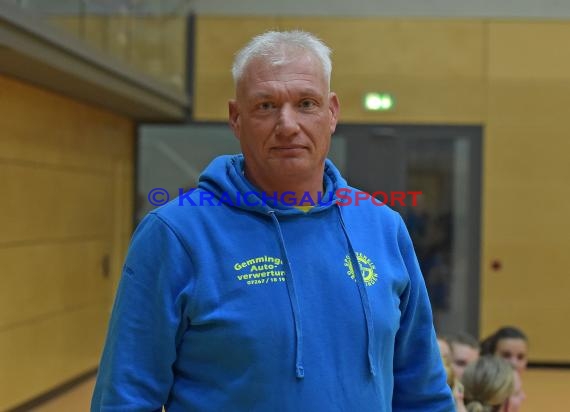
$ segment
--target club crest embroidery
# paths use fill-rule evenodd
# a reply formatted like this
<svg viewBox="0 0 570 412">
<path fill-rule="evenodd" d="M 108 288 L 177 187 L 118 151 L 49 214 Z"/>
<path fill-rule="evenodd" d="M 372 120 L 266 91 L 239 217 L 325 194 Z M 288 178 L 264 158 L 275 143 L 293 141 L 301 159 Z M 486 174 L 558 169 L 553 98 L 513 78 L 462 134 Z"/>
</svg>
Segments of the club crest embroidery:
<svg viewBox="0 0 570 412">
<path fill-rule="evenodd" d="M 378 276 L 374 269 L 376 269 L 374 263 L 366 256 L 360 252 L 356 252 L 356 255 L 363 278 L 364 282 L 366 286 L 371 286 L 375 284 L 378 278 Z M 347 255 L 344 260 L 344 266 L 348 268 L 347 273 L 353 280 L 356 280 L 356 277 L 352 262 L 349 255 Z"/>
</svg>

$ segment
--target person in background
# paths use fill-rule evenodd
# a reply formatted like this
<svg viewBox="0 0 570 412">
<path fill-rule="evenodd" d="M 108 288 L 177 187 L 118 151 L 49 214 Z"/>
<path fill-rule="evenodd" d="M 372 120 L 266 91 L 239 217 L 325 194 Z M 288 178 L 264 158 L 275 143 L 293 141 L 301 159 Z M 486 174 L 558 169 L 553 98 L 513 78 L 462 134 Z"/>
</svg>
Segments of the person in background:
<svg viewBox="0 0 570 412">
<path fill-rule="evenodd" d="M 481 350 L 482 354 L 498 356 L 508 361 L 516 371 L 515 378 L 515 390 L 510 400 L 510 408 L 508 412 L 517 412 L 526 398 L 526 395 L 523 389 L 522 377 L 522 373 L 526 370 L 528 361 L 528 339 L 525 333 L 519 328 L 512 326 L 506 326 L 501 328 L 482 341 L 481 346 Z"/>
<path fill-rule="evenodd" d="M 509 361 L 517 371 L 521 374 L 526 370 L 528 359 L 528 339 L 524 332 L 518 328 L 511 326 L 506 326 L 499 329 L 494 333 L 482 341 L 481 346 L 481 353 L 499 356 Z"/>
<path fill-rule="evenodd" d="M 451 365 L 451 348 L 448 339 L 444 336 L 438 335 L 437 337 L 437 341 L 442 358 L 447 359 L 449 360 Z"/>
<path fill-rule="evenodd" d="M 513 393 L 509 399 L 509 406 L 507 412 L 519 412 L 522 404 L 526 398 L 526 394 L 523 390 L 522 384 L 522 380 L 519 372 L 515 370 L 514 377 L 514 389 Z"/>
<path fill-rule="evenodd" d="M 486 355 L 480 358 L 466 367 L 462 378 L 462 382 L 464 386 L 464 400 L 465 406 L 468 412 L 509 412 L 509 399 L 514 390 L 514 376 L 515 372 L 509 363 L 503 359 L 493 356 Z"/>
<path fill-rule="evenodd" d="M 452 368 L 457 379 L 461 380 L 464 370 L 466 366 L 476 361 L 479 357 L 479 342 L 473 337 L 463 331 L 452 336 L 449 340 L 451 351 Z"/>
<path fill-rule="evenodd" d="M 466 412 L 463 397 L 464 399 L 464 389 L 462 384 L 455 376 L 452 367 L 451 357 L 449 345 L 445 337 L 439 336 L 437 337 L 440 350 L 441 357 L 445 370 L 447 378 L 447 383 L 452 391 L 455 403 L 456 412 Z"/>
</svg>

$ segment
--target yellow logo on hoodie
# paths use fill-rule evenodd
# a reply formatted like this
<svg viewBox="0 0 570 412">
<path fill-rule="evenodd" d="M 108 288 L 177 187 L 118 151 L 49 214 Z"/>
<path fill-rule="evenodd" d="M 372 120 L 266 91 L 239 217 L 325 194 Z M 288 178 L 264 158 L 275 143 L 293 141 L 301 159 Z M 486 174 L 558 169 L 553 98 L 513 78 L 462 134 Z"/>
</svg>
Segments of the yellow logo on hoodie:
<svg viewBox="0 0 570 412">
<path fill-rule="evenodd" d="M 283 262 L 280 258 L 265 255 L 263 256 L 259 256 L 240 262 L 236 262 L 233 269 L 237 272 L 236 276 L 237 280 L 248 285 L 258 285 L 271 284 L 279 282 L 285 282 L 285 272 L 282 267 Z"/>
<path fill-rule="evenodd" d="M 371 286 L 375 284 L 377 280 L 378 276 L 375 272 L 375 266 L 373 262 L 366 256 L 360 252 L 356 252 L 356 255 L 363 278 L 364 282 L 366 286 Z M 356 281 L 356 277 L 351 258 L 348 254 L 344 260 L 344 266 L 348 268 L 347 273 L 352 279 Z"/>
</svg>

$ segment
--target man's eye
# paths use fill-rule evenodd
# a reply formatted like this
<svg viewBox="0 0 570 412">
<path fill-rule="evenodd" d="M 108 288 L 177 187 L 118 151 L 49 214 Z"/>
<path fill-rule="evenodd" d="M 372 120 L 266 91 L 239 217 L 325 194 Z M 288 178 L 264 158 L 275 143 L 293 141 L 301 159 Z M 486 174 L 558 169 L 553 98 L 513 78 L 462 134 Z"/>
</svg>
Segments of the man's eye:
<svg viewBox="0 0 570 412">
<path fill-rule="evenodd" d="M 264 110 L 269 110 L 274 108 L 275 106 L 273 103 L 269 102 L 263 102 L 258 105 L 258 107 L 259 109 Z"/>
<path fill-rule="evenodd" d="M 303 109 L 308 109 L 312 108 L 316 106 L 316 102 L 312 100 L 308 99 L 307 99 L 300 101 L 300 107 L 305 108 Z"/>
</svg>

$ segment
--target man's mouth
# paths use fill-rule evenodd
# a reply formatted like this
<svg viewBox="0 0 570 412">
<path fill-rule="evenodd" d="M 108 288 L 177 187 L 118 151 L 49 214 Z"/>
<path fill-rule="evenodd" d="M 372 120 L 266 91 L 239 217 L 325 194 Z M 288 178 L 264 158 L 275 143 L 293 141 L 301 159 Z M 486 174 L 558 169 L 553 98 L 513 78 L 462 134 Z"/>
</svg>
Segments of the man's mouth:
<svg viewBox="0 0 570 412">
<path fill-rule="evenodd" d="M 283 146 L 277 146 L 272 148 L 272 150 L 283 151 L 305 150 L 306 150 L 306 147 L 301 145 L 285 145 Z"/>
</svg>

